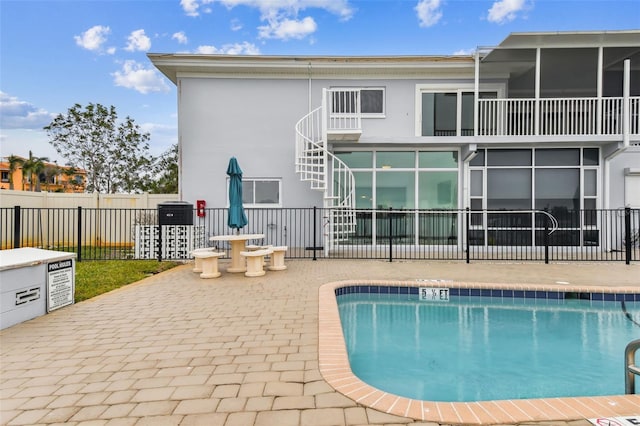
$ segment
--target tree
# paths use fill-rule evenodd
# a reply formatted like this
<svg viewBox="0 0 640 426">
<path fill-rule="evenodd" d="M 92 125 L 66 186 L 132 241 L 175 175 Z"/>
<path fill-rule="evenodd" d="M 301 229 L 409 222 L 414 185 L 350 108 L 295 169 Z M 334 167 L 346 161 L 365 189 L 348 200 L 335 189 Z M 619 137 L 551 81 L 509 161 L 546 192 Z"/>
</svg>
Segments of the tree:
<svg viewBox="0 0 640 426">
<path fill-rule="evenodd" d="M 143 133 L 134 120 L 127 116 L 124 121 L 119 122 L 115 106 L 106 107 L 100 104 L 89 103 L 85 108 L 76 103 L 65 115 L 59 114 L 48 126 L 44 127 L 56 151 L 67 160 L 70 166 L 86 169 L 87 181 L 86 191 L 103 193 L 128 192 L 140 192 L 145 190 L 150 180 L 150 167 L 154 159 L 149 153 L 149 133 Z"/>
<path fill-rule="evenodd" d="M 148 192 L 156 194 L 173 194 L 178 193 L 178 145 L 174 144 L 173 146 L 156 159 L 156 161 L 153 167 L 153 173 L 154 177 L 148 188 Z"/>
<path fill-rule="evenodd" d="M 22 165 L 23 173 L 23 181 L 27 176 L 29 179 L 29 184 L 30 191 L 40 191 L 40 175 L 44 172 L 45 168 L 45 163 L 50 160 L 46 157 L 34 157 L 31 150 L 29 153 L 29 158 L 24 161 Z"/>
<path fill-rule="evenodd" d="M 56 164 L 45 164 L 43 172 L 39 176 L 40 178 L 40 182 L 44 184 L 45 191 L 48 191 L 51 184 L 56 183 L 56 177 L 61 174 L 61 168 Z"/>
<path fill-rule="evenodd" d="M 62 174 L 66 177 L 63 181 L 63 186 L 65 190 L 70 188 L 74 192 L 82 186 L 82 179 L 77 175 L 78 171 L 75 167 L 66 167 L 62 169 Z"/>
<path fill-rule="evenodd" d="M 16 170 L 22 167 L 25 160 L 19 156 L 11 155 L 7 157 L 9 165 L 9 189 L 13 190 L 14 188 L 13 176 Z M 25 188 L 22 186 L 22 190 Z"/>
</svg>

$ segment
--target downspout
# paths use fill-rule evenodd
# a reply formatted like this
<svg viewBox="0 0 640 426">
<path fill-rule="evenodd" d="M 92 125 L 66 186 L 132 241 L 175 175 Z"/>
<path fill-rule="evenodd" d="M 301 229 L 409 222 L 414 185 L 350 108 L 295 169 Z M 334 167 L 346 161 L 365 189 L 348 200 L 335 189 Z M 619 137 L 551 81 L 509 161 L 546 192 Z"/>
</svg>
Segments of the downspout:
<svg viewBox="0 0 640 426">
<path fill-rule="evenodd" d="M 311 62 L 308 62 L 308 112 L 309 114 L 312 110 L 312 67 Z"/>
<path fill-rule="evenodd" d="M 462 204 L 463 208 L 469 207 L 468 202 L 469 198 L 470 178 L 469 163 L 477 154 L 477 144 L 479 120 L 479 90 L 480 68 L 480 48 L 477 46 L 475 53 L 474 86 L 474 143 L 463 147 L 461 154 L 463 159 L 462 165 L 463 169 L 463 197 Z"/>
<path fill-rule="evenodd" d="M 623 122 L 622 127 L 622 146 L 620 146 L 604 157 L 603 171 L 604 175 L 603 187 L 609 189 L 610 175 L 610 161 L 615 157 L 626 150 L 627 150 L 630 144 L 630 72 L 630 59 L 625 59 L 624 63 L 623 82 L 623 114 L 622 118 Z M 604 202 L 604 209 L 610 209 L 610 194 L 607 192 Z"/>
</svg>

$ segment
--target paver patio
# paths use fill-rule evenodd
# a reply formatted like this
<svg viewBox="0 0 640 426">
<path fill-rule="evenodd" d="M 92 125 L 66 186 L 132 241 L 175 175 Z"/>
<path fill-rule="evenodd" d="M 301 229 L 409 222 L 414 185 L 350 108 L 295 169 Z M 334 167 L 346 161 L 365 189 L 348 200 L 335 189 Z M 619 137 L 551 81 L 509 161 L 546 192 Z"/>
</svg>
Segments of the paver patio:
<svg viewBox="0 0 640 426">
<path fill-rule="evenodd" d="M 222 277 L 203 280 L 187 264 L 107 294 L 0 331 L 0 421 L 2 425 L 62 424 L 71 425 L 291 425 L 426 424 L 365 408 L 335 391 L 323 379 L 318 368 L 318 289 L 325 282 L 352 279 L 447 279 L 460 281 L 552 284 L 566 282 L 576 285 L 640 286 L 640 265 L 617 263 L 567 263 L 546 265 L 538 263 L 474 263 L 410 261 L 287 260 L 288 269 L 253 278 L 225 272 L 225 262 L 221 262 Z M 571 426 L 589 425 L 588 421 L 577 419 Z"/>
</svg>

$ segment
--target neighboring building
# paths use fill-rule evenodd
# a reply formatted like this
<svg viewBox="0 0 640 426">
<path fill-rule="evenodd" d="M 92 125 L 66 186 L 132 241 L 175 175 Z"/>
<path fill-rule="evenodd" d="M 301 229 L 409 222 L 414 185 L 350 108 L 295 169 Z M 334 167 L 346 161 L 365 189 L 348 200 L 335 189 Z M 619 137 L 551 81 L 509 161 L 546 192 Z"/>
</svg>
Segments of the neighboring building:
<svg viewBox="0 0 640 426">
<path fill-rule="evenodd" d="M 150 61 L 178 87 L 178 114 L 181 198 L 186 201 L 206 200 L 208 206 L 227 206 L 226 169 L 230 156 L 236 156 L 244 173 L 246 207 L 335 207 L 330 239 L 371 245 L 388 234 L 388 223 L 377 209 L 408 209 L 403 218 L 404 244 L 461 243 L 461 214 L 428 216 L 417 209 L 466 209 L 480 212 L 470 219 L 474 245 L 540 245 L 541 228 L 533 213 L 510 214 L 511 227 L 492 227 L 501 216 L 492 210 L 547 210 L 561 219 L 560 245 L 597 245 L 601 243 L 596 214 L 580 212 L 640 205 L 640 31 L 512 33 L 496 48 L 480 48 L 471 56 L 304 57 L 149 54 Z"/>
<path fill-rule="evenodd" d="M 39 184 L 35 182 L 31 183 L 31 176 L 24 176 L 22 166 L 18 165 L 12 172 L 8 158 L 4 158 L 0 163 L 0 189 L 8 189 L 29 191 L 36 190 L 51 192 L 80 193 L 84 192 L 86 184 L 86 171 L 83 169 L 79 169 L 67 166 L 60 166 L 55 163 L 44 162 L 44 169 L 39 175 Z M 26 161 L 26 158 L 18 157 L 21 161 Z"/>
</svg>

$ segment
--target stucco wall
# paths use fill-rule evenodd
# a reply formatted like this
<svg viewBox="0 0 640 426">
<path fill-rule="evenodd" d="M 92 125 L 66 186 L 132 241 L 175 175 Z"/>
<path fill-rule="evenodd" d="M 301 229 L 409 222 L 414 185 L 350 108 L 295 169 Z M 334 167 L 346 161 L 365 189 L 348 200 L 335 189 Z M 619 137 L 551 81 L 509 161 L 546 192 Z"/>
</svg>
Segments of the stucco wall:
<svg viewBox="0 0 640 426">
<path fill-rule="evenodd" d="M 333 146 L 371 147 L 383 142 L 388 147 L 423 146 L 427 143 L 434 148 L 446 146 L 425 138 L 416 137 L 416 85 L 470 85 L 473 81 L 471 77 L 447 81 L 436 75 L 430 77 L 425 74 L 424 78 L 403 79 L 381 78 L 358 79 L 296 78 L 201 78 L 185 77 L 180 79 L 179 102 L 179 133 L 181 148 L 181 199 L 194 203 L 199 199 L 204 199 L 209 207 L 223 207 L 227 205 L 226 168 L 230 157 L 235 156 L 244 172 L 244 178 L 276 178 L 282 180 L 281 202 L 283 207 L 301 207 L 322 206 L 322 193 L 311 189 L 308 183 L 300 181 L 295 171 L 295 123 L 309 111 L 321 105 L 322 89 L 334 87 L 385 87 L 385 118 L 362 118 L 363 135 L 358 143 L 335 142 Z M 640 168 L 640 148 L 632 147 L 610 161 L 608 174 L 609 188 L 603 188 L 603 207 L 616 208 L 624 206 L 624 167 Z M 461 172 L 459 186 L 459 205 L 464 206 L 465 189 Z M 563 144 L 559 142 L 557 146 L 579 146 L 582 144 Z M 601 173 L 603 185 L 607 181 Z"/>
<path fill-rule="evenodd" d="M 306 81 L 296 80 L 194 79 L 182 79 L 179 103 L 179 134 L 181 146 L 181 190 L 183 200 L 193 202 L 198 199 L 204 199 L 210 207 L 223 207 L 227 205 L 226 170 L 230 157 L 236 156 L 246 178 L 282 178 L 281 200 L 285 207 L 304 207 L 322 204 L 321 192 L 310 191 L 307 183 L 300 182 L 295 172 L 294 160 L 295 142 L 295 124 L 308 110 L 308 87 Z"/>
<path fill-rule="evenodd" d="M 634 147 L 632 146 L 622 153 L 613 158 L 610 162 L 609 169 L 609 187 L 608 191 L 609 197 L 609 208 L 619 208 L 624 207 L 630 201 L 625 199 L 625 179 L 624 168 L 636 169 L 640 168 L 640 147 Z M 640 191 L 640 187 L 633 190 Z M 607 189 L 605 189 L 605 194 L 607 193 Z M 627 186 L 630 183 L 626 182 Z"/>
<path fill-rule="evenodd" d="M 281 202 L 284 207 L 322 206 L 322 193 L 310 189 L 309 183 L 301 182 L 295 172 L 295 123 L 309 111 L 321 105 L 322 89 L 333 87 L 386 87 L 386 113 L 384 118 L 366 118 L 362 119 L 363 135 L 367 142 L 404 142 L 415 137 L 416 121 L 416 84 L 443 83 L 442 79 L 338 79 L 275 79 L 190 78 L 181 78 L 180 83 L 179 106 L 179 126 L 181 149 L 181 192 L 183 200 L 195 203 L 199 199 L 204 199 L 212 207 L 226 206 L 226 169 L 229 158 L 233 155 L 237 158 L 246 178 L 282 178 Z M 311 84 L 311 102 L 309 102 L 309 84 Z"/>
</svg>

